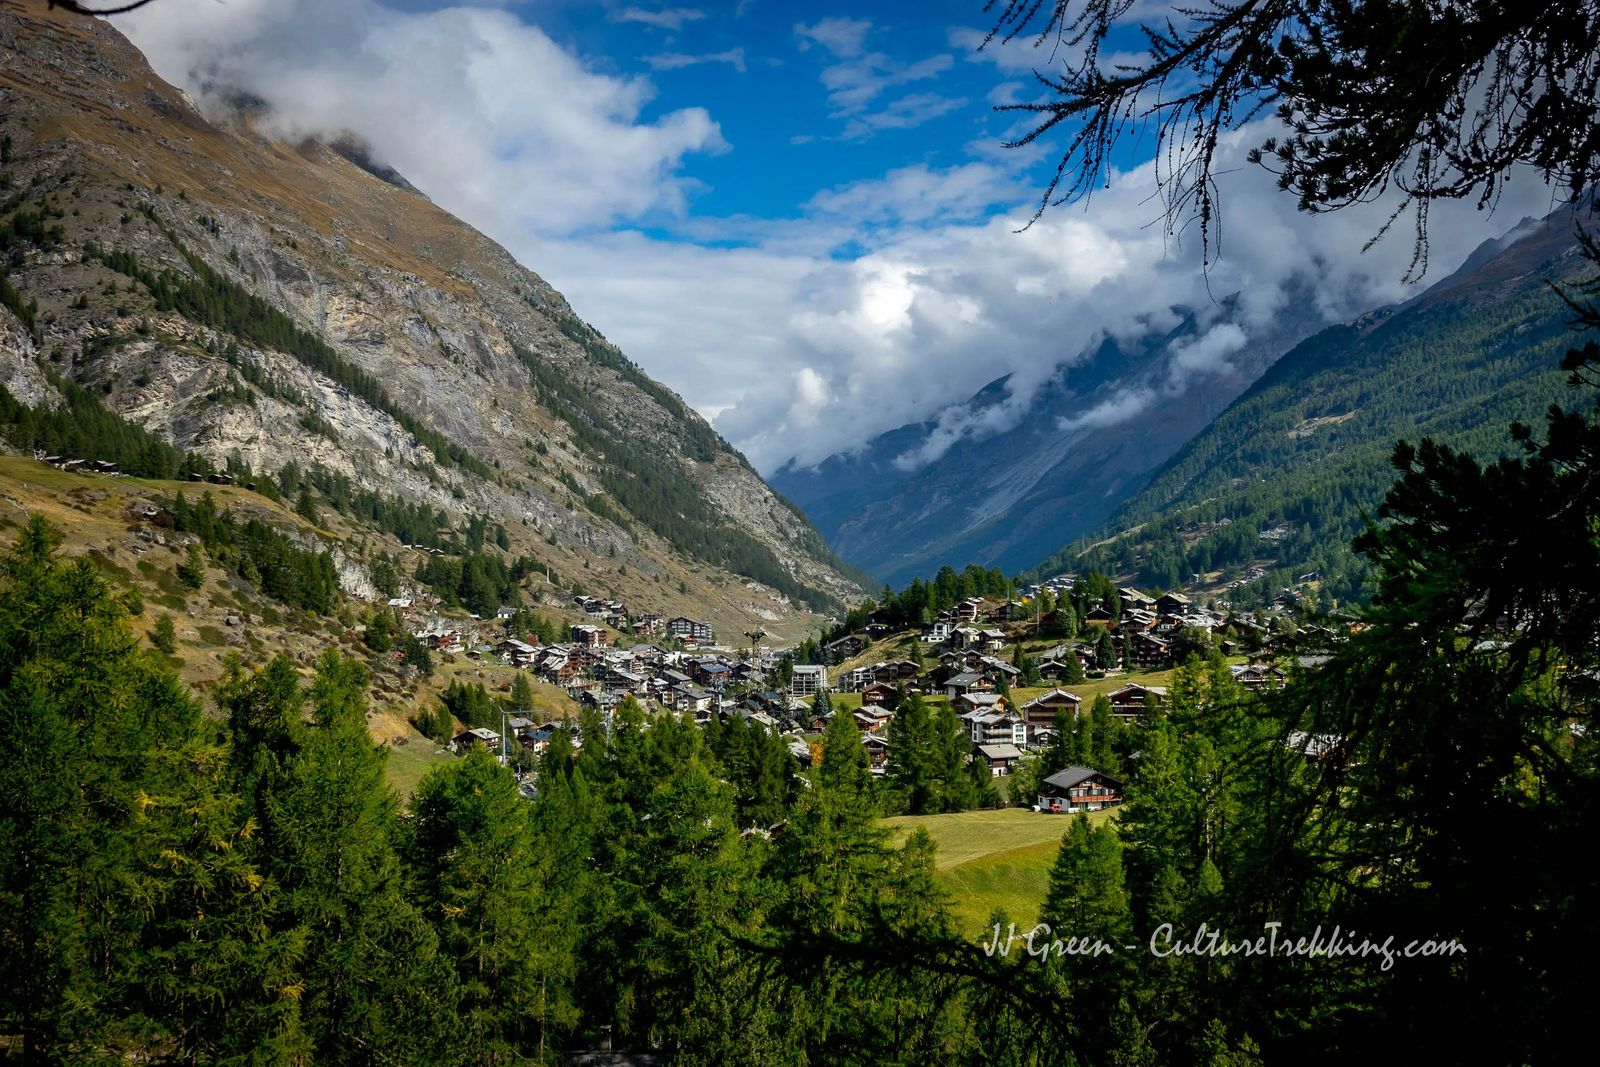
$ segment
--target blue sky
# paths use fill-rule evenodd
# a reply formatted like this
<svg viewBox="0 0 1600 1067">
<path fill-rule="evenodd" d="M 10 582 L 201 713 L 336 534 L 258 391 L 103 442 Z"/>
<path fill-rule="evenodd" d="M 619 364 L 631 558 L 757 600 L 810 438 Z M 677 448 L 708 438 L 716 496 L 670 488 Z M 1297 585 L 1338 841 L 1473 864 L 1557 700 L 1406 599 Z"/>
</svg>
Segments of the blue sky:
<svg viewBox="0 0 1600 1067">
<path fill-rule="evenodd" d="M 1294 298 L 1334 322 L 1405 296 L 1411 245 L 1404 231 L 1364 253 L 1392 203 L 1308 218 L 1243 156 L 1273 130 L 1264 122 L 1225 140 L 1218 160 L 1223 234 L 1220 258 L 1204 273 L 1197 239 L 1164 228 L 1152 138 L 1122 146 L 1108 184 L 1087 203 L 1052 210 L 1022 234 L 1064 137 L 1016 151 L 1000 147 L 1026 120 L 993 104 L 1037 98 L 1031 70 L 1063 59 L 1026 42 L 974 52 L 986 24 L 981 0 L 854 4 L 621 0 L 162 0 L 118 21 L 159 73 L 207 102 L 207 87 L 242 87 L 271 103 L 275 131 L 286 137 L 354 131 L 436 202 L 485 232 L 563 292 L 581 314 L 709 419 L 764 472 L 791 460 L 807 466 L 912 420 L 940 419 L 939 447 L 908 460 L 933 463 L 951 442 L 1007 429 L 1045 380 L 1064 374 L 1104 336 L 1131 337 L 1237 292 L 1250 313 L 1234 331 L 1263 328 Z M 1444 275 L 1481 241 L 1554 206 L 1542 185 L 1514 180 L 1493 217 L 1460 203 L 1433 209 L 1435 278 Z M 1007 400 L 981 420 L 966 420 L 950 407 L 1004 374 Z M 1192 374 L 1220 373 L 1245 336 L 1217 334 Z M 1139 418 L 1159 396 L 1123 397 L 1097 419 Z M 1160 0 L 1135 0 L 1131 17 L 1162 16 Z M 1111 48 L 1137 48 L 1137 26 L 1120 27 Z"/>
<path fill-rule="evenodd" d="M 518 10 L 603 69 L 650 79 L 657 93 L 639 116 L 648 123 L 680 108 L 705 106 L 719 125 L 727 150 L 697 154 L 686 161 L 684 172 L 700 183 L 690 202 L 695 216 L 779 218 L 796 215 L 816 193 L 917 163 L 936 168 L 997 154 L 1001 137 L 1019 116 L 994 113 L 993 102 L 1017 98 L 1023 86 L 975 53 L 984 14 L 975 0 L 928 0 L 922 3 L 861 3 L 833 9 L 807 4 L 747 0 L 694 7 L 581 4 Z"/>
</svg>

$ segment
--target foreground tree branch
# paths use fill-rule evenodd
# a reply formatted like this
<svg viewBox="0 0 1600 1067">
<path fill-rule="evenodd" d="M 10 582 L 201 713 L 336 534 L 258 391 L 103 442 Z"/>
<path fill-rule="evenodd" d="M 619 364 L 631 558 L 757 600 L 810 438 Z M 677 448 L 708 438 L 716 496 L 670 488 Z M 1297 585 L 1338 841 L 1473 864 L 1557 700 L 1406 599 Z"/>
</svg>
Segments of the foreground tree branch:
<svg viewBox="0 0 1600 1067">
<path fill-rule="evenodd" d="M 107 16 L 125 13 L 144 7 L 154 0 L 135 0 L 131 2 L 108 8 L 96 8 L 88 7 L 74 0 L 48 0 L 48 5 L 50 9 L 60 8 L 72 13 L 89 16 Z"/>
<path fill-rule="evenodd" d="M 985 8 L 996 20 L 983 46 L 1030 38 L 1055 67 L 1035 72 L 1046 99 L 999 108 L 1031 114 L 1037 123 L 1012 146 L 1031 144 L 1061 126 L 1072 131 L 1034 219 L 1049 207 L 1085 197 L 1109 178 L 1111 151 L 1123 137 L 1154 124 L 1160 140 L 1155 162 L 1170 230 L 1197 217 L 1209 254 L 1215 235 L 1214 159 L 1221 135 L 1272 111 L 1283 129 L 1251 152 L 1251 161 L 1271 168 L 1307 213 L 1333 210 L 1399 190 L 1416 223 L 1415 268 L 1425 269 L 1428 208 L 1433 200 L 1473 198 L 1488 207 L 1513 169 L 1527 165 L 1576 199 L 1593 189 L 1600 167 L 1600 0 L 1508 4 L 1484 0 L 1212 0 L 1173 11 L 1161 24 L 1142 24 L 1145 53 L 1140 61 L 1107 64 L 1112 32 L 1127 25 L 1135 0 L 989 0 Z"/>
</svg>

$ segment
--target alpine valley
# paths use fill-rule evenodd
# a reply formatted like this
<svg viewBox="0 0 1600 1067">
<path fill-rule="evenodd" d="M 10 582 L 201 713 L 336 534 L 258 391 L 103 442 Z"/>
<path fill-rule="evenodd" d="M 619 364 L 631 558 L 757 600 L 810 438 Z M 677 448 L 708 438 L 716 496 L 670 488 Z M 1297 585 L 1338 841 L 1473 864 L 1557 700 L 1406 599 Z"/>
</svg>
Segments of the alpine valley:
<svg viewBox="0 0 1600 1067">
<path fill-rule="evenodd" d="M 1600 281 L 1600 0 L 1521 5 L 1475 0 L 1150 5 L 1129 0 L 851 5 L 530 4 L 503 0 L 0 0 L 0 1061 L 43 1067 L 811 1067 L 817 1065 L 1340 1067 L 1362 1062 L 1566 1064 L 1587 1041 L 1600 939 L 1600 879 L 1576 846 L 1600 836 Z M 1427 286 L 1377 281 L 1362 210 L 1417 209 L 1417 261 L 1478 196 L 1494 229 L 1454 224 Z M 1211 257 L 1212 189 L 1258 162 L 1286 203 L 1282 230 L 1245 202 L 1259 270 Z M 1027 188 L 1047 212 L 1082 207 L 1082 228 L 1013 230 L 1006 200 Z M 844 453 L 764 479 L 700 411 L 759 459 Z M 1164 249 L 1195 220 L 1204 239 L 1195 275 Z M 1171 209 L 1165 239 L 1125 212 L 1155 201 Z M 1354 202 L 1356 227 L 1306 236 Z M 1104 180 L 1123 208 L 1082 202 Z"/>
</svg>

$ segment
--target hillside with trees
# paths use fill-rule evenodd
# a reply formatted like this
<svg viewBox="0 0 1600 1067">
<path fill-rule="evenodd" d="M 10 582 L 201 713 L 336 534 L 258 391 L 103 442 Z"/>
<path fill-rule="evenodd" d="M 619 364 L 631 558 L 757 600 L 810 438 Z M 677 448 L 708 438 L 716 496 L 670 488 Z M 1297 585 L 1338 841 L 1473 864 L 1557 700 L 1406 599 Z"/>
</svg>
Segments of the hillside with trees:
<svg viewBox="0 0 1600 1067">
<path fill-rule="evenodd" d="M 1369 593 L 1370 568 L 1350 544 L 1374 517 L 1393 476 L 1388 460 L 1396 441 L 1428 438 L 1491 459 L 1515 448 L 1505 429 L 1513 422 L 1535 423 L 1549 406 L 1573 401 L 1559 359 L 1572 340 L 1571 311 L 1554 286 L 1572 286 L 1584 268 L 1570 212 L 1562 210 L 1482 249 L 1463 269 L 1407 304 L 1323 331 L 1289 352 L 1185 447 L 1098 532 L 1062 549 L 1032 571 L 1037 575 L 1098 569 L 1153 588 L 1214 590 L 1240 606 L 1261 606 L 1287 588 L 1314 583 L 1314 596 L 1324 607 L 1362 600 Z"/>
</svg>

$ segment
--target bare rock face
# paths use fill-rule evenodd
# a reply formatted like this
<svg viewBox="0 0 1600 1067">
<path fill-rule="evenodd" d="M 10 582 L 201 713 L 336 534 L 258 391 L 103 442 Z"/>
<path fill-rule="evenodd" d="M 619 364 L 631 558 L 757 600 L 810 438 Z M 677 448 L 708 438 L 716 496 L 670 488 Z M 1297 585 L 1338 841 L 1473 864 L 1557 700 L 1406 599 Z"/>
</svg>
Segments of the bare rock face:
<svg viewBox="0 0 1600 1067">
<path fill-rule="evenodd" d="M 677 396 L 646 377 L 541 278 L 349 144 L 290 146 L 263 138 L 237 117 L 201 115 L 186 96 L 157 78 L 134 48 L 105 22 L 0 5 L 0 133 L 10 138 L 9 186 L 59 230 L 56 238 L 5 252 L 10 281 L 39 305 L 37 341 L 8 313 L 0 310 L 0 383 L 23 404 L 51 402 L 45 367 L 80 382 L 123 416 L 221 464 L 235 456 L 260 476 L 319 466 L 401 501 L 425 503 L 455 523 L 482 515 L 506 526 L 516 551 L 533 552 L 556 572 L 620 590 L 647 578 L 658 609 L 793 620 L 858 593 L 803 516 L 776 496 L 743 459 Z M 162 279 L 206 293 L 203 300 L 161 298 Z M 761 579 L 761 596 L 743 594 L 750 578 Z M 288 317 L 263 326 L 269 311 Z"/>
<path fill-rule="evenodd" d="M 0 388 L 4 388 L 15 399 L 31 407 L 52 406 L 60 399 L 37 362 L 37 354 L 32 337 L 12 313 L 0 307 Z"/>
</svg>

